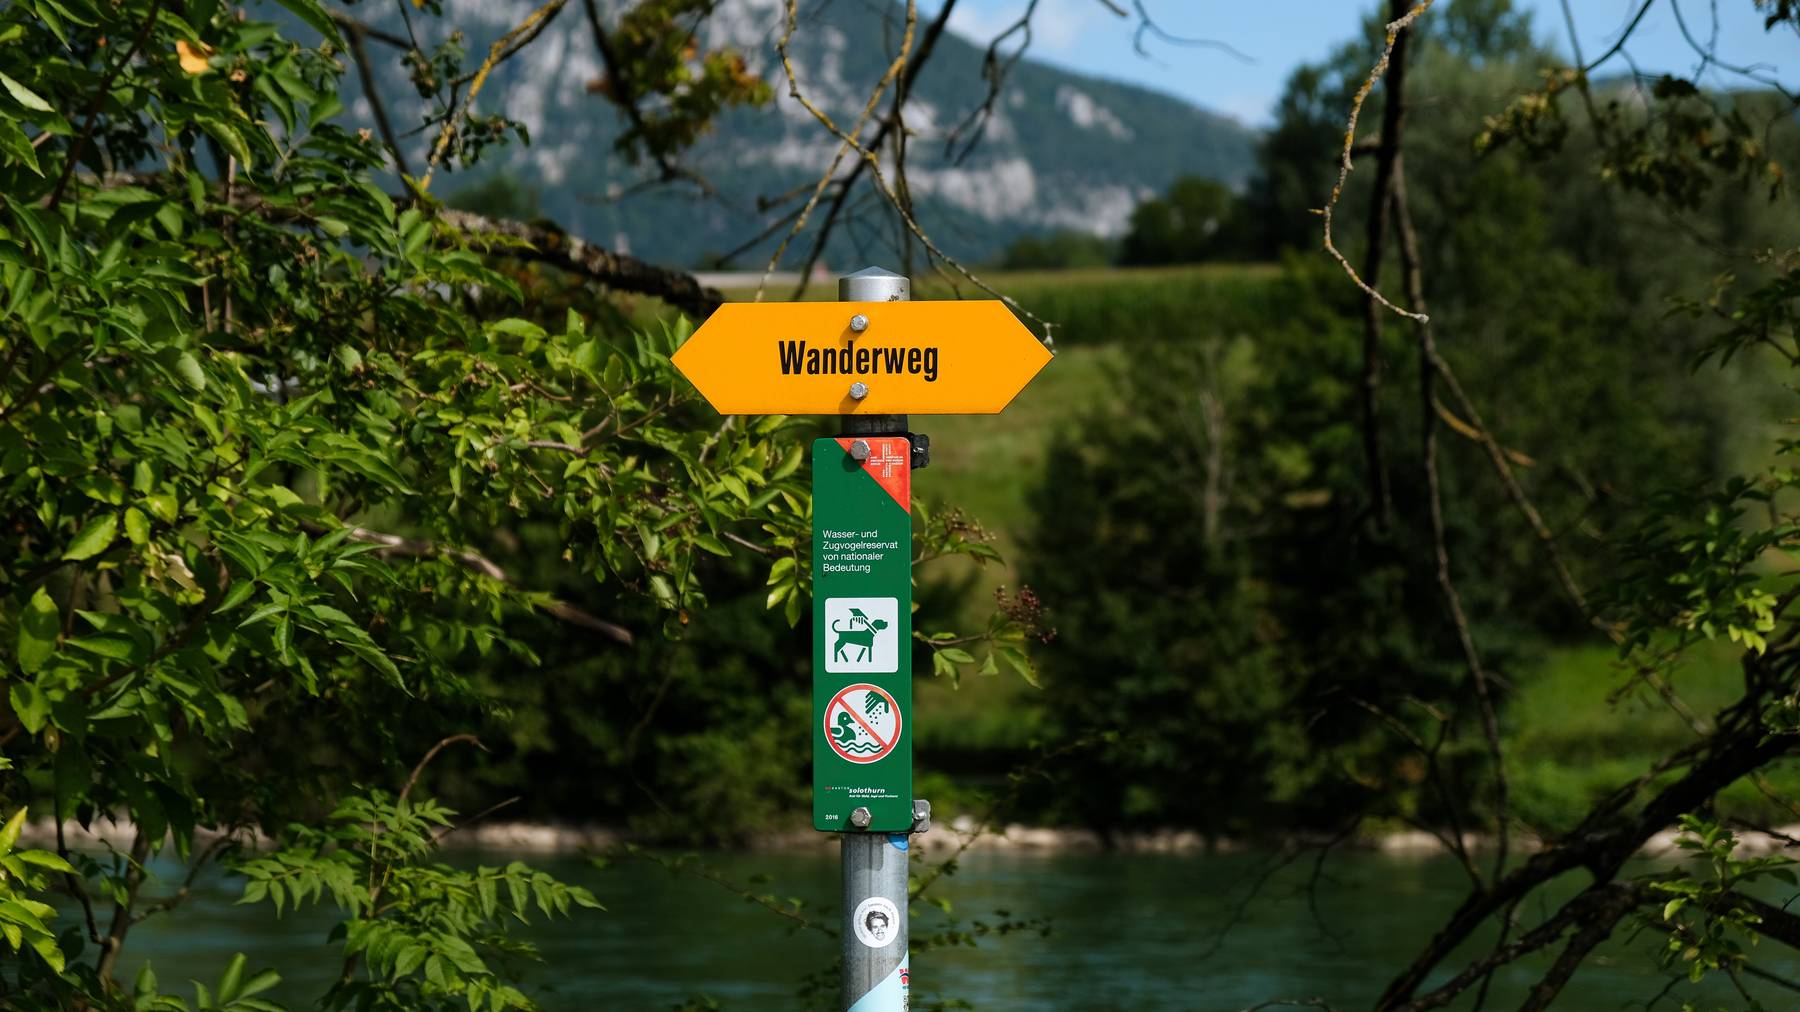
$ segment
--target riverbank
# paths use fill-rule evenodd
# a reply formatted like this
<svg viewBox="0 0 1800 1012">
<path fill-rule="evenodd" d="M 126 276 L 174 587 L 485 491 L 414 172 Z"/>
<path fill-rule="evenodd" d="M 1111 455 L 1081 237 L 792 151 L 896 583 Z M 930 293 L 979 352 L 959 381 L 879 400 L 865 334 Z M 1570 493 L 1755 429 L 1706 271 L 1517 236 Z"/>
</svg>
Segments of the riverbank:
<svg viewBox="0 0 1800 1012">
<path fill-rule="evenodd" d="M 1186 854 L 1227 854 L 1273 847 L 1302 850 L 1328 847 L 1424 859 L 1447 853 L 1449 839 L 1423 830 L 1359 833 L 1343 838 L 1292 836 L 1268 841 L 1211 837 L 1186 829 L 1114 834 L 1109 838 L 1088 829 L 1011 825 L 983 830 L 972 817 L 960 816 L 912 838 L 912 847 L 934 857 L 963 852 Z M 661 843 L 610 827 L 498 821 L 458 828 L 441 840 L 447 850 L 523 852 L 548 855 L 599 852 L 630 844 L 655 847 Z M 136 833 L 132 824 L 101 819 L 84 828 L 71 820 L 62 828 L 65 844 L 75 850 L 128 850 Z M 836 834 L 798 830 L 755 837 L 729 849 L 744 851 L 800 853 L 834 848 Z M 1800 823 L 1765 831 L 1739 830 L 1739 855 L 1760 856 L 1779 853 L 1800 841 Z M 21 829 L 23 845 L 53 850 L 57 846 L 56 825 L 52 820 L 34 820 Z M 1652 836 L 1638 854 L 1656 860 L 1677 852 L 1678 831 L 1671 826 Z M 1517 836 L 1508 842 L 1513 853 L 1528 853 L 1539 849 L 1547 842 L 1535 836 Z M 1470 851 L 1489 851 L 1494 841 L 1490 835 L 1470 835 L 1463 841 Z M 267 850 L 272 841 L 258 832 L 244 831 L 240 839 L 247 846 Z M 203 846 L 220 835 L 202 830 L 195 835 Z"/>
</svg>

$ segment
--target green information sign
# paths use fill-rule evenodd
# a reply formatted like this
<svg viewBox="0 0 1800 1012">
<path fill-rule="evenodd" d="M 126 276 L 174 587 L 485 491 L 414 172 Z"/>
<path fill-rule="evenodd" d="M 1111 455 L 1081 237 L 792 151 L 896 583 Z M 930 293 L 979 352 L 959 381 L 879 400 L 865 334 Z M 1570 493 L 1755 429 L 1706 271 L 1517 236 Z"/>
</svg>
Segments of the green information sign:
<svg viewBox="0 0 1800 1012">
<path fill-rule="evenodd" d="M 908 832 L 912 826 L 911 588 L 910 441 L 899 436 L 819 439 L 813 445 L 814 704 L 813 709 L 814 825 L 821 831 Z M 858 442 L 867 443 L 867 458 L 857 461 L 851 448 Z M 868 824 L 858 825 L 857 809 L 867 809 Z"/>
</svg>

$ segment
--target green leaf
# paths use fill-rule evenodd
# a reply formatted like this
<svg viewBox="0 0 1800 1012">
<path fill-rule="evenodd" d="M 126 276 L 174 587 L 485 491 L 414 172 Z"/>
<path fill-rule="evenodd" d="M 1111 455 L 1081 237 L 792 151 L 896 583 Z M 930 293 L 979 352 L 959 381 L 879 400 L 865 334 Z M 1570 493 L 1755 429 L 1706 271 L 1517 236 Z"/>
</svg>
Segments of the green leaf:
<svg viewBox="0 0 1800 1012">
<path fill-rule="evenodd" d="M 31 682 L 17 682 L 10 689 L 9 698 L 15 713 L 22 724 L 28 732 L 35 734 L 41 730 L 47 722 L 50 714 L 50 705 L 46 696 L 36 684 Z"/>
<path fill-rule="evenodd" d="M 729 557 L 731 553 L 728 547 L 716 536 L 703 532 L 694 534 L 693 543 L 699 548 L 716 555 L 724 557 Z"/>
<path fill-rule="evenodd" d="M 257 973 L 242 983 L 238 991 L 238 1000 L 247 999 L 275 987 L 281 979 L 278 973 L 272 969 L 266 969 Z"/>
<path fill-rule="evenodd" d="M 52 107 L 41 97 L 14 79 L 4 73 L 0 73 L 0 85 L 21 105 L 30 110 L 40 112 L 49 112 L 53 111 Z"/>
<path fill-rule="evenodd" d="M 86 560 L 104 552 L 117 538 L 119 524 L 117 515 L 107 514 L 91 521 L 78 532 L 62 556 L 63 560 Z"/>
<path fill-rule="evenodd" d="M 496 333 L 528 339 L 542 339 L 547 335 L 542 327 L 523 319 L 513 318 L 505 318 L 490 324 L 490 330 Z"/>
<path fill-rule="evenodd" d="M 60 630 L 60 612 L 46 589 L 40 586 L 29 600 L 20 618 L 17 651 L 18 664 L 25 673 L 36 673 L 55 654 Z"/>
<path fill-rule="evenodd" d="M 19 851 L 18 858 L 26 863 L 45 868 L 52 871 L 62 873 L 75 873 L 75 868 L 59 855 L 51 852 L 40 850 Z"/>
<path fill-rule="evenodd" d="M 207 115 L 194 116 L 194 122 L 198 125 L 238 160 L 240 166 L 246 170 L 254 166 L 250 150 L 243 136 L 235 126 L 216 117 Z"/>
<path fill-rule="evenodd" d="M 146 514 L 136 507 L 129 507 L 124 514 L 124 524 L 128 538 L 135 544 L 142 545 L 147 543 L 149 539 L 149 522 Z"/>
<path fill-rule="evenodd" d="M 136 643 L 131 639 L 125 637 L 112 635 L 97 635 L 71 639 L 67 645 L 104 658 L 119 661 L 131 661 L 139 659 L 140 652 Z"/>
<path fill-rule="evenodd" d="M 280 4 L 320 34 L 325 42 L 336 43 L 340 41 L 337 26 L 323 7 L 314 0 L 277 0 Z"/>
<path fill-rule="evenodd" d="M 43 176 L 35 151 L 23 132 L 14 121 L 0 117 L 0 151 L 10 156 L 15 161 L 23 165 L 36 175 Z"/>
<path fill-rule="evenodd" d="M 1037 687 L 1039 683 L 1036 672 L 1027 655 L 1019 648 L 1012 646 L 1001 646 L 997 650 L 1001 657 L 1013 667 L 1027 683 Z"/>
<path fill-rule="evenodd" d="M 238 990 L 246 960 L 245 954 L 237 953 L 229 963 L 217 986 L 217 998 L 220 1003 L 228 1003 L 238 998 Z"/>
<path fill-rule="evenodd" d="M 178 357 L 174 366 L 176 374 L 191 387 L 197 390 L 203 390 L 206 385 L 206 378 L 198 360 L 191 352 L 183 351 Z"/>
<path fill-rule="evenodd" d="M 62 973 L 65 968 L 65 959 L 54 937 L 46 934 L 33 939 L 30 944 L 36 953 L 58 974 Z"/>
<path fill-rule="evenodd" d="M 0 855 L 10 854 L 24 823 L 27 813 L 27 807 L 20 807 L 7 821 L 0 829 Z"/>
</svg>

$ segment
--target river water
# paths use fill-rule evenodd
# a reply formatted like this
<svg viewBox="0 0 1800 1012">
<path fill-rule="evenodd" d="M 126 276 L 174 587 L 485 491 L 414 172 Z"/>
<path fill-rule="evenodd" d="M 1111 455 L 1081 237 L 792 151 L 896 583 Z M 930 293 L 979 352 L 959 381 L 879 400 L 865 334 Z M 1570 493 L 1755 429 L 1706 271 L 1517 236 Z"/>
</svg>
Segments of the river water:
<svg viewBox="0 0 1800 1012">
<path fill-rule="evenodd" d="M 1439 857 L 1396 857 L 1367 852 L 1338 852 L 1317 872 L 1308 856 L 1263 879 L 1280 854 L 1193 855 L 990 853 L 966 854 L 956 873 L 933 886 L 966 930 L 1031 920 L 1029 930 L 976 936 L 976 944 L 915 952 L 911 960 L 914 1009 L 959 999 L 978 1009 L 1239 1010 L 1274 998 L 1324 997 L 1339 1009 L 1367 1008 L 1371 998 L 1463 897 L 1468 883 L 1456 864 Z M 706 853 L 680 872 L 638 861 L 601 870 L 576 857 L 524 859 L 593 890 L 607 908 L 527 930 L 547 959 L 526 971 L 527 986 L 549 1010 L 660 1010 L 707 998 L 727 1010 L 804 1009 L 799 990 L 807 975 L 830 970 L 837 942 L 777 915 L 697 873 L 744 885 L 770 875 L 756 893 L 806 900 L 808 913 L 835 929 L 836 854 Z M 131 935 L 120 973 L 128 980 L 147 958 L 168 991 L 192 976 L 210 984 L 233 952 L 247 952 L 253 969 L 274 966 L 285 979 L 272 996 L 296 1009 L 309 1007 L 329 983 L 339 963 L 327 934 L 336 914 L 328 907 L 290 911 L 278 920 L 268 905 L 236 906 L 237 883 L 211 877 L 185 906 L 142 923 Z M 1660 934 L 1626 925 L 1565 990 L 1558 1009 L 1681 1009 L 1685 1000 L 1704 1010 L 1746 1007 L 1725 981 L 1674 985 L 1654 961 Z M 1498 976 L 1488 1008 L 1513 1009 L 1548 965 L 1548 958 L 1520 963 Z M 1753 950 L 1766 969 L 1800 978 L 1800 958 L 1770 942 Z M 1770 1009 L 1800 1008 L 1800 996 L 1746 982 Z M 930 911 L 914 921 L 915 938 L 945 927 L 943 915 Z M 515 855 L 476 852 L 452 859 L 499 865 Z M 1535 921 L 1542 907 L 1520 913 Z"/>
</svg>

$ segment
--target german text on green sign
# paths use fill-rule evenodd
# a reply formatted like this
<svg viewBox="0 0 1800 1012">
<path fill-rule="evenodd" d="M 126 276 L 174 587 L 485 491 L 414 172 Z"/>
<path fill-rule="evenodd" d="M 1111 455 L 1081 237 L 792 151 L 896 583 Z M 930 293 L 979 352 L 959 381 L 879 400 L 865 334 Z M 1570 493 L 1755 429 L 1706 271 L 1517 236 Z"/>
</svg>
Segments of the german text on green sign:
<svg viewBox="0 0 1800 1012">
<path fill-rule="evenodd" d="M 813 446 L 814 516 L 813 771 L 815 828 L 824 831 L 906 832 L 912 826 L 912 778 L 910 442 L 901 437 L 864 437 L 870 452 L 863 462 L 852 458 L 850 438 L 820 439 Z M 867 808 L 871 820 L 866 827 L 855 826 L 852 813 Z"/>
</svg>

